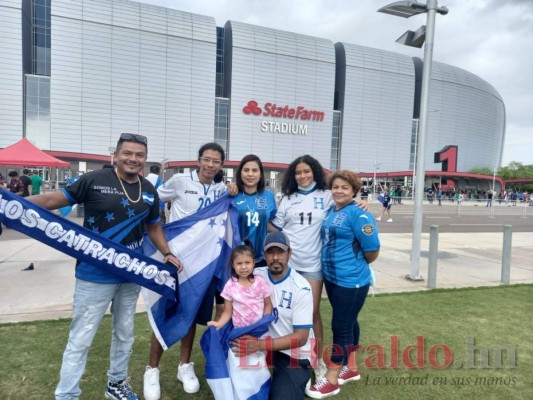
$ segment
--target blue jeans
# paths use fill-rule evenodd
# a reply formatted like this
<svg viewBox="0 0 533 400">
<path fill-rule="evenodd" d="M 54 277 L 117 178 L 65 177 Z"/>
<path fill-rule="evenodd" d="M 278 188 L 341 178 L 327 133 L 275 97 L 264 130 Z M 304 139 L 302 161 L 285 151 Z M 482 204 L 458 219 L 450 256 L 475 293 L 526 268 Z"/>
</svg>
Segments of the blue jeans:
<svg viewBox="0 0 533 400">
<path fill-rule="evenodd" d="M 357 288 L 348 288 L 339 286 L 325 279 L 324 282 L 329 301 L 332 307 L 332 320 L 331 324 L 333 335 L 333 344 L 342 348 L 342 355 L 335 351 L 331 356 L 331 361 L 336 364 L 347 365 L 348 356 L 355 348 L 359 343 L 360 327 L 357 319 L 359 313 L 363 306 L 369 290 L 369 285 Z"/>
<path fill-rule="evenodd" d="M 56 399 L 78 399 L 81 393 L 79 384 L 85 368 L 88 352 L 101 321 L 110 303 L 112 316 L 112 338 L 110 350 L 110 367 L 107 373 L 109 380 L 114 383 L 127 378 L 128 364 L 134 339 L 134 318 L 140 286 L 134 283 L 108 284 L 95 283 L 77 279 L 75 287 L 73 309 L 73 316 L 67 345 L 63 355 L 63 360 L 60 375 L 60 381 L 55 392 Z"/>
</svg>

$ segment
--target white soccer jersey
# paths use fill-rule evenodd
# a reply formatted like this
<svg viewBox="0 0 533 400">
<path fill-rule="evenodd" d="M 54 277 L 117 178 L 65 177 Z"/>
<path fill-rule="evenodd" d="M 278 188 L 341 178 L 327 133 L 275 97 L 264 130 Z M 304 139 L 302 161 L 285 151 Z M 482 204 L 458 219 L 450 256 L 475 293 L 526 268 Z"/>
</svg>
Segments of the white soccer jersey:
<svg viewBox="0 0 533 400">
<path fill-rule="evenodd" d="M 315 272 L 321 270 L 321 249 L 322 247 L 320 233 L 321 226 L 332 203 L 331 191 L 327 190 L 315 190 L 308 192 L 303 192 L 299 191 L 289 196 L 284 196 L 281 201 L 276 216 L 272 222 L 275 227 L 282 230 L 289 238 L 291 246 L 292 252 L 290 263 L 295 270 L 305 272 Z"/>
<path fill-rule="evenodd" d="M 313 301 L 311 288 L 307 280 L 290 267 L 286 276 L 277 281 L 271 278 L 268 267 L 255 268 L 253 273 L 263 277 L 269 284 L 272 290 L 271 298 L 275 320 L 269 325 L 269 335 L 273 338 L 277 338 L 292 334 L 295 329 L 309 329 L 309 336 L 307 342 L 302 346 L 296 349 L 292 349 L 282 350 L 282 352 L 294 358 L 305 359 L 312 360 L 312 342 L 314 338 L 313 329 Z"/>
<path fill-rule="evenodd" d="M 226 187 L 223 182 L 215 183 L 214 182 L 209 185 L 204 184 L 200 181 L 196 170 L 189 173 L 175 174 L 157 190 L 161 201 L 167 202 L 171 202 L 171 206 L 169 222 L 176 221 L 192 214 L 206 207 L 216 200 L 226 191 Z"/>
</svg>

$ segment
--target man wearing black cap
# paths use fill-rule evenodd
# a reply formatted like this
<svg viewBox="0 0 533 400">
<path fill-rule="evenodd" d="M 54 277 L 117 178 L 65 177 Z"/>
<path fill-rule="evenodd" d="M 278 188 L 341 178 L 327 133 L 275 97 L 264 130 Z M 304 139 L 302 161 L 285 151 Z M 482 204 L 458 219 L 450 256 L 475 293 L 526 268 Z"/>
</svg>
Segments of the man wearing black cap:
<svg viewBox="0 0 533 400">
<path fill-rule="evenodd" d="M 233 342 L 235 355 L 259 351 L 272 351 L 273 372 L 270 399 L 303 399 L 305 395 L 305 387 L 310 378 L 310 371 L 311 359 L 316 357 L 312 352 L 314 347 L 311 342 L 314 337 L 312 329 L 313 323 L 313 301 L 311 288 L 306 279 L 290 268 L 288 264 L 291 254 L 290 243 L 288 238 L 281 230 L 267 234 L 264 244 L 264 255 L 268 267 L 256 268 L 253 274 L 262 275 L 272 288 L 271 298 L 273 307 L 273 314 L 276 319 L 270 324 L 268 333 L 266 338 L 257 340 L 249 337 L 243 337 Z"/>
</svg>

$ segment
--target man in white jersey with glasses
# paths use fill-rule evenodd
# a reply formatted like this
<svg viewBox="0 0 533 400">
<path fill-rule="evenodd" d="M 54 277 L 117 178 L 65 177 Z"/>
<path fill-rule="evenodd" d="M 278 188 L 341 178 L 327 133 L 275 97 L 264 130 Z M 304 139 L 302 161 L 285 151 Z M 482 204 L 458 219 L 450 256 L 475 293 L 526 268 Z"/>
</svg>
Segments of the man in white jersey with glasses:
<svg viewBox="0 0 533 400">
<path fill-rule="evenodd" d="M 222 166 L 225 159 L 225 153 L 222 147 L 216 143 L 206 143 L 198 151 L 198 168 L 188 173 L 175 174 L 162 186 L 157 189 L 161 201 L 170 202 L 171 206 L 170 210 L 169 223 L 187 217 L 208 206 L 218 199 L 227 190 L 223 178 Z M 215 295 L 215 284 L 213 281 L 203 299 L 196 317 L 189 331 L 181 340 L 180 363 L 178 369 L 177 377 L 183 384 L 184 391 L 188 393 L 195 393 L 199 391 L 200 385 L 194 371 L 194 363 L 190 362 L 196 330 L 196 324 L 206 325 L 208 321 L 212 320 L 213 300 Z M 159 371 L 158 367 L 164 349 L 152 332 L 149 363 L 144 374 L 144 396 L 146 400 L 158 400 L 160 396 Z"/>
</svg>

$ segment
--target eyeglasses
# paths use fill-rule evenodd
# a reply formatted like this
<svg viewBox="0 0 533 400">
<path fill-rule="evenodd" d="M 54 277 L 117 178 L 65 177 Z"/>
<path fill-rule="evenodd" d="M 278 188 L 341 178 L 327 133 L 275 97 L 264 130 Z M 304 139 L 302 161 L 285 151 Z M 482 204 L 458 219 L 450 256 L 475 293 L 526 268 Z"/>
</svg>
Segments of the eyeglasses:
<svg viewBox="0 0 533 400">
<path fill-rule="evenodd" d="M 119 141 L 131 141 L 141 143 L 147 146 L 147 138 L 146 136 L 130 133 L 122 133 L 119 139 Z"/>
<path fill-rule="evenodd" d="M 222 160 L 218 159 L 214 159 L 207 157 L 202 157 L 198 159 L 205 164 L 211 164 L 211 162 L 214 166 L 218 166 L 222 165 Z"/>
</svg>

